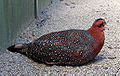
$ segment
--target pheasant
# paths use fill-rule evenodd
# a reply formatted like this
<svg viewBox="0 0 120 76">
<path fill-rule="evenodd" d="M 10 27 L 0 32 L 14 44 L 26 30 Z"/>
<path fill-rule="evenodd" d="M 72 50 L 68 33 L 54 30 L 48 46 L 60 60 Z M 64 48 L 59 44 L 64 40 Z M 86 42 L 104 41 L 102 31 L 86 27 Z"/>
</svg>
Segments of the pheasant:
<svg viewBox="0 0 120 76">
<path fill-rule="evenodd" d="M 104 27 L 106 24 L 105 20 L 101 18 L 97 19 L 96 19 L 91 27 L 87 30 L 82 30 L 74 29 L 66 30 L 62 31 L 54 32 L 44 35 L 37 39 L 27 44 L 26 43 L 22 44 L 21 43 L 15 44 L 7 48 L 9 51 L 14 52 L 20 53 L 38 62 L 41 62 L 46 64 L 65 65 L 79 65 L 84 64 L 90 61 L 99 53 L 102 48 L 104 44 L 105 37 L 103 32 L 105 29 Z"/>
</svg>

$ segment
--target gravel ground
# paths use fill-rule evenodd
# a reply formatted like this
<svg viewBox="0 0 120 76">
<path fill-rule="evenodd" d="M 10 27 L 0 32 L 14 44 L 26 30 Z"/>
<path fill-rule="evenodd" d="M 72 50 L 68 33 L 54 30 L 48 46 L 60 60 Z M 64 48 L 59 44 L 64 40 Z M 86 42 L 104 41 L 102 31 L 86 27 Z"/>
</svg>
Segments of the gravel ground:
<svg viewBox="0 0 120 76">
<path fill-rule="evenodd" d="M 101 17 L 107 20 L 107 24 L 105 32 L 105 36 L 106 38 L 105 43 L 103 48 L 96 58 L 91 62 L 87 64 L 80 66 L 55 66 L 57 65 L 50 66 L 43 64 L 37 63 L 29 59 L 25 56 L 17 53 L 13 53 L 6 50 L 6 53 L 4 53 L 1 55 L 0 56 L 0 76 L 46 76 L 120 76 L 120 30 L 120 1 L 118 0 L 60 0 L 60 2 L 55 6 L 50 7 L 49 9 L 45 9 L 47 12 L 49 16 L 49 17 L 45 23 L 41 28 L 36 28 L 36 22 L 34 22 L 27 27 L 23 32 L 16 37 L 15 43 L 20 42 L 29 42 L 45 34 L 55 31 L 57 31 L 69 29 L 83 29 L 87 30 L 92 24 L 94 20 Z M 38 23 L 40 22 L 38 21 L 37 21 Z"/>
</svg>

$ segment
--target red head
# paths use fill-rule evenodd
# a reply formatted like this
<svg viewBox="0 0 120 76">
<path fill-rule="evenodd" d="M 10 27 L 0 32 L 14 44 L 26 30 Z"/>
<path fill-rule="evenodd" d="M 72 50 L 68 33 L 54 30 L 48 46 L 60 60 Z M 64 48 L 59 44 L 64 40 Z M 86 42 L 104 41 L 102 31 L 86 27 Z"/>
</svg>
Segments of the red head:
<svg viewBox="0 0 120 76">
<path fill-rule="evenodd" d="M 106 24 L 105 20 L 101 18 L 97 19 L 96 19 L 93 24 L 91 28 L 88 29 L 88 31 L 94 38 L 95 39 L 99 42 L 103 44 L 105 39 L 104 34 L 104 32 L 103 32 L 105 29 L 105 27 L 104 27 Z"/>
<path fill-rule="evenodd" d="M 96 30 L 101 30 L 101 31 L 105 30 L 104 25 L 105 27 L 106 23 L 104 19 L 100 18 L 98 19 L 96 19 L 93 24 L 92 27 L 93 28 L 98 29 Z"/>
</svg>

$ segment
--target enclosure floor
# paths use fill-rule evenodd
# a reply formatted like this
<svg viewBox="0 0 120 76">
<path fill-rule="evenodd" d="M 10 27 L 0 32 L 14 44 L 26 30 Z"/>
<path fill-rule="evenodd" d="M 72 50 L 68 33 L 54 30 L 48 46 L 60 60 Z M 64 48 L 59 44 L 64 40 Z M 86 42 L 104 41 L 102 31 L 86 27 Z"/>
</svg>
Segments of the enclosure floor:
<svg viewBox="0 0 120 76">
<path fill-rule="evenodd" d="M 118 0 L 62 0 L 55 6 L 51 6 L 50 8 L 46 9 L 45 10 L 49 16 L 47 20 L 44 25 L 40 28 L 36 28 L 36 24 L 34 23 L 33 23 L 26 28 L 23 32 L 16 37 L 15 43 L 22 42 L 30 42 L 35 39 L 43 35 L 51 32 L 69 29 L 81 29 L 86 30 L 90 27 L 91 27 L 94 20 L 101 17 L 105 19 L 106 19 L 107 23 L 105 30 L 105 39 L 106 37 L 105 43 L 103 48 L 96 58 L 91 62 L 85 65 L 79 66 L 56 66 L 58 65 L 49 66 L 41 63 L 37 63 L 27 58 L 27 57 L 17 53 L 13 53 L 6 50 L 6 53 L 4 53 L 1 55 L 0 56 L 0 76 L 14 76 L 18 75 L 23 76 L 93 76 L 91 75 L 98 76 L 105 76 L 103 75 L 110 76 L 116 76 L 116 75 L 120 76 L 120 1 Z"/>
</svg>

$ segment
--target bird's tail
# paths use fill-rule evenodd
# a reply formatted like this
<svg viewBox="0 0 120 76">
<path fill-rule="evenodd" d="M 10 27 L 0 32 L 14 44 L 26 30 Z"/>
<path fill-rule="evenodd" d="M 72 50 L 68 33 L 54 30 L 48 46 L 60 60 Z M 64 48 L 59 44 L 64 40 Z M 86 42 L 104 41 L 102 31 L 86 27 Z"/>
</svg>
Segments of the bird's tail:
<svg viewBox="0 0 120 76">
<path fill-rule="evenodd" d="M 11 51 L 12 52 L 22 53 L 22 54 L 26 53 L 26 52 L 28 49 L 28 44 L 17 43 L 19 44 L 15 44 L 7 48 L 7 50 Z"/>
</svg>

